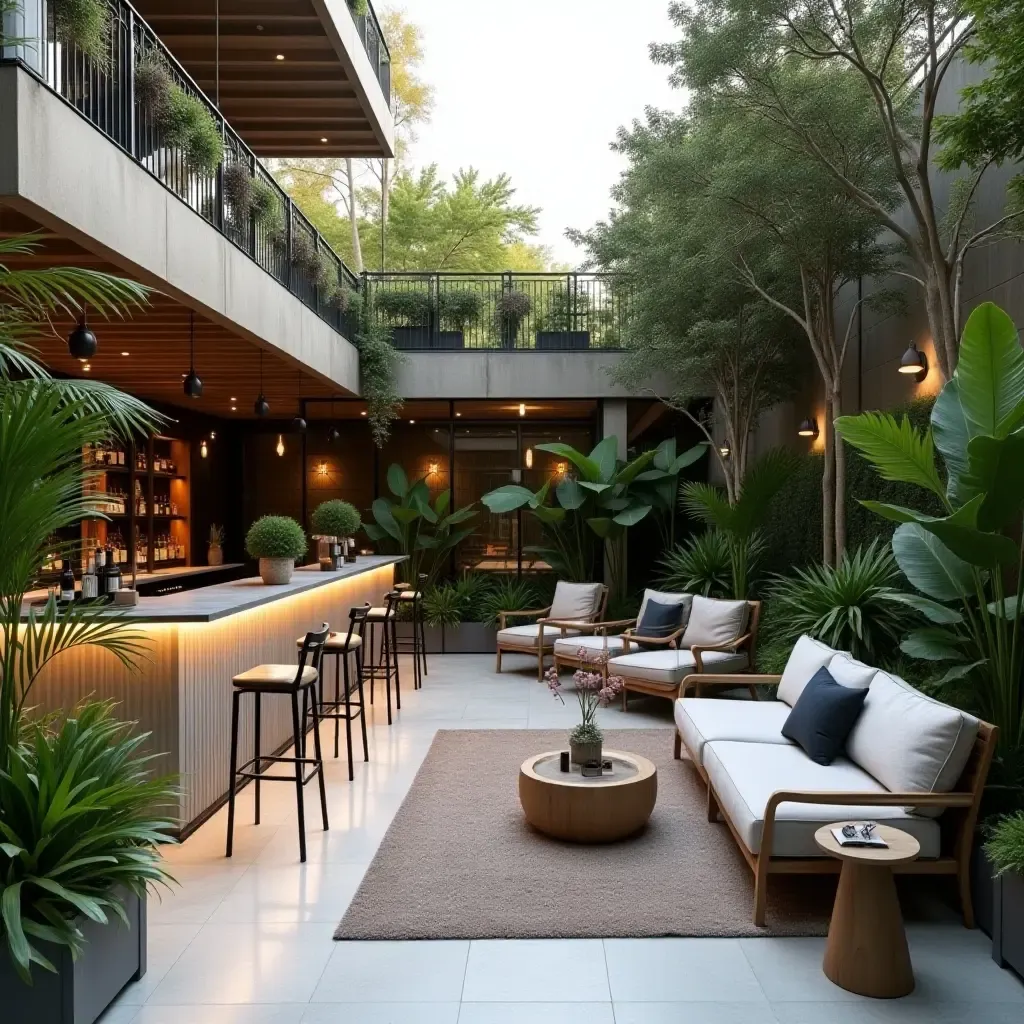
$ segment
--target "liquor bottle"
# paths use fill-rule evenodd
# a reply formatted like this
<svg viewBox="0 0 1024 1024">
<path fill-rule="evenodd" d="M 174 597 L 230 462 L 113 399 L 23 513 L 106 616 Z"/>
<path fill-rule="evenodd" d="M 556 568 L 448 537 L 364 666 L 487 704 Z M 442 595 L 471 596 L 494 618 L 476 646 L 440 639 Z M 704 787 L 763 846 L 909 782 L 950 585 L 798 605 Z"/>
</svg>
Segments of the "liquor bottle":
<svg viewBox="0 0 1024 1024">
<path fill-rule="evenodd" d="M 107 592 L 106 587 L 106 568 L 105 551 L 101 548 L 97 548 L 95 554 L 95 568 L 97 579 L 97 596 L 101 598 L 106 596 Z"/>
<path fill-rule="evenodd" d="M 98 583 L 94 556 L 89 556 L 87 567 L 82 576 L 82 599 L 95 599 L 98 595 Z"/>
<path fill-rule="evenodd" d="M 114 557 L 112 548 L 108 547 L 107 572 L 107 594 L 112 595 L 120 590 L 122 586 L 122 576 L 120 568 Z"/>
<path fill-rule="evenodd" d="M 65 558 L 62 563 L 62 569 L 60 577 L 60 600 L 66 602 L 73 602 L 75 598 L 75 578 L 70 559 Z"/>
<path fill-rule="evenodd" d="M 120 467 L 124 467 L 126 464 L 126 453 L 122 450 L 117 451 L 117 465 Z"/>
</svg>

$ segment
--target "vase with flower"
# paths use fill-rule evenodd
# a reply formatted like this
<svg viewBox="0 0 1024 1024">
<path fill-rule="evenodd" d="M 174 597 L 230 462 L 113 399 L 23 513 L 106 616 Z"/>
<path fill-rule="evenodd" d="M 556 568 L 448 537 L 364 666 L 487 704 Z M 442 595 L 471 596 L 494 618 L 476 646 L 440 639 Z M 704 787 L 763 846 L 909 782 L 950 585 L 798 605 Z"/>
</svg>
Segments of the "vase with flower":
<svg viewBox="0 0 1024 1024">
<path fill-rule="evenodd" d="M 581 722 L 569 734 L 570 755 L 571 763 L 581 765 L 601 760 L 604 735 L 596 721 L 596 715 L 599 708 L 609 706 L 623 690 L 624 682 L 620 676 L 607 676 L 607 652 L 593 653 L 581 647 L 577 653 L 581 667 L 574 673 L 573 682 L 582 717 Z M 546 682 L 553 695 L 564 704 L 558 672 L 553 666 L 546 674 Z"/>
</svg>

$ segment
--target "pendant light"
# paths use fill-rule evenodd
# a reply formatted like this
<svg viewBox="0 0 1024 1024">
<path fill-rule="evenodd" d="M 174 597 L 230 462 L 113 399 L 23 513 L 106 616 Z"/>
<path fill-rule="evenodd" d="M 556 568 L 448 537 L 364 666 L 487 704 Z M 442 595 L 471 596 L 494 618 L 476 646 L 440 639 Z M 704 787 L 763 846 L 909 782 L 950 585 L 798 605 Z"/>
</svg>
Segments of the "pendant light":
<svg viewBox="0 0 1024 1024">
<path fill-rule="evenodd" d="M 275 449 L 278 456 L 283 457 L 285 453 L 285 446 L 283 440 L 283 436 L 279 433 L 277 444 Z"/>
<path fill-rule="evenodd" d="M 190 398 L 197 399 L 202 396 L 203 388 L 203 383 L 195 371 L 194 366 L 194 342 L 195 338 L 194 327 L 194 312 L 190 312 L 190 370 L 183 383 L 183 389 L 185 394 Z"/>
<path fill-rule="evenodd" d="M 270 413 L 270 404 L 266 399 L 263 392 L 263 351 L 261 348 L 260 353 L 260 387 L 259 394 L 254 404 L 254 411 L 257 417 L 264 418 Z"/>
<path fill-rule="evenodd" d="M 74 359 L 85 360 L 90 359 L 96 352 L 98 345 L 97 338 L 88 326 L 87 321 L 87 306 L 83 305 L 81 318 L 76 326 L 68 336 L 68 346 L 69 352 Z"/>
<path fill-rule="evenodd" d="M 299 399 L 300 403 L 300 413 L 293 418 L 290 425 L 292 431 L 298 433 L 303 433 L 307 430 L 307 425 L 306 421 L 301 414 L 301 399 Z M 297 371 L 297 397 L 301 390 L 301 371 Z"/>
<path fill-rule="evenodd" d="M 341 436 L 340 432 L 333 422 L 327 433 L 327 442 L 333 444 L 340 440 Z M 333 398 L 330 404 L 330 410 L 331 418 L 333 421 Z"/>
</svg>

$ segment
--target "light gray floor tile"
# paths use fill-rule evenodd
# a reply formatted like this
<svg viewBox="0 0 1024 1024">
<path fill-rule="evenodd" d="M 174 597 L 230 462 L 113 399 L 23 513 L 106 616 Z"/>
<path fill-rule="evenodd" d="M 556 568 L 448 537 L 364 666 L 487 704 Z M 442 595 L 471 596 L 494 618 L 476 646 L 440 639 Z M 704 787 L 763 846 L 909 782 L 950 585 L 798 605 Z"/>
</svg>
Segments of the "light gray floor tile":
<svg viewBox="0 0 1024 1024">
<path fill-rule="evenodd" d="M 466 1002 L 508 1002 L 525 999 L 540 1002 L 601 1002 L 610 1000 L 602 941 L 595 939 L 561 940 L 528 939 L 475 941 L 471 944 L 462 999 Z"/>
<path fill-rule="evenodd" d="M 777 1019 L 767 1003 L 689 1002 L 616 1002 L 614 1006 L 615 1024 L 777 1024 Z M 818 1020 L 814 1024 L 824 1024 L 824 1018 Z"/>
<path fill-rule="evenodd" d="M 250 1005 L 242 1004 L 161 1006 L 151 1005 L 143 1007 L 132 1024 L 300 1024 L 306 1003 L 283 1005 Z M 107 1024 L 106 1019 L 102 1018 L 99 1024 Z"/>
<path fill-rule="evenodd" d="M 301 1019 L 301 1024 L 458 1024 L 460 1006 L 458 1002 L 440 1003 L 334 1003 L 310 1004 Z"/>
<path fill-rule="evenodd" d="M 853 1003 L 772 1003 L 772 1009 L 779 1024 L 887 1024 L 1020 1024 L 1022 1016 L 1020 1007 L 1010 1004 L 951 1004 L 935 1005 L 907 999 L 889 1001 L 864 999 Z"/>
<path fill-rule="evenodd" d="M 517 1002 L 505 1003 L 485 1002 L 477 1003 L 463 1002 L 457 1024 L 616 1024 L 611 1003 L 592 1002 L 570 1003 Z"/>
<path fill-rule="evenodd" d="M 834 985 L 822 972 L 822 962 L 825 943 L 825 938 L 787 938 L 766 937 L 740 940 L 741 948 L 770 1002 L 789 1002 L 801 1001 L 822 1002 L 836 1002 L 861 998 Z"/>
</svg>

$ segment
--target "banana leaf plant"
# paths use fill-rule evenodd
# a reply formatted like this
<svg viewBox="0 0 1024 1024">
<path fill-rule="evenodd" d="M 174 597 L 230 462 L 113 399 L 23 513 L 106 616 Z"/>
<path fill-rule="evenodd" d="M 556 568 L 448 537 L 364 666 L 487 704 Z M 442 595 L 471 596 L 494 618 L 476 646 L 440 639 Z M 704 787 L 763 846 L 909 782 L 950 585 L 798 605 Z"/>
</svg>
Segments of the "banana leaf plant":
<svg viewBox="0 0 1024 1024">
<path fill-rule="evenodd" d="M 637 493 L 645 498 L 652 507 L 652 515 L 656 522 L 661 538 L 663 551 L 671 551 L 675 544 L 676 511 L 680 485 L 679 477 L 682 471 L 697 462 L 706 454 L 709 444 L 702 442 L 677 455 L 677 440 L 673 437 L 662 442 L 655 451 L 652 466 L 637 476 Z"/>
<path fill-rule="evenodd" d="M 451 490 L 442 491 L 431 504 L 429 490 L 425 477 L 411 483 L 401 465 L 392 464 L 387 471 L 387 484 L 395 500 L 382 497 L 374 501 L 371 510 L 375 522 L 362 526 L 367 536 L 384 550 L 390 550 L 408 556 L 409 562 L 402 574 L 414 583 L 422 572 L 427 574 L 429 585 L 434 583 L 442 570 L 448 553 L 474 532 L 475 527 L 453 528 L 474 518 L 478 513 L 470 506 L 449 513 Z"/>
<path fill-rule="evenodd" d="M 548 452 L 568 461 L 575 467 L 575 474 L 565 476 L 556 484 L 550 479 L 536 492 L 515 484 L 504 485 L 483 496 L 481 500 L 492 513 L 501 514 L 525 508 L 541 523 L 550 545 L 531 549 L 546 559 L 563 579 L 586 582 L 594 571 L 594 550 L 597 542 L 603 543 L 609 574 L 609 584 L 612 596 L 617 596 L 625 582 L 625 531 L 651 513 L 652 503 L 641 494 L 637 484 L 638 477 L 654 462 L 655 451 L 646 452 L 631 462 L 623 464 L 617 457 L 618 439 L 612 436 L 603 439 L 587 456 L 570 445 L 558 442 L 536 445 L 537 450 Z"/>
<path fill-rule="evenodd" d="M 843 439 L 863 454 L 883 479 L 911 483 L 938 497 L 946 512 L 942 517 L 876 501 L 862 501 L 866 507 L 898 525 L 891 543 L 898 565 L 918 593 L 894 596 L 926 616 L 930 625 L 912 632 L 900 644 L 905 655 L 947 667 L 938 684 L 967 697 L 973 711 L 999 728 L 998 747 L 1005 778 L 1013 785 L 1024 785 L 1024 699 L 1021 694 L 1024 653 L 1020 610 L 1024 589 L 1022 523 L 1024 516 L 1024 356 L 1016 327 L 1008 315 L 992 303 L 982 303 L 970 316 L 963 331 L 958 367 L 935 401 L 928 430 L 915 430 L 907 420 L 876 412 L 838 418 L 836 425 Z M 936 462 L 937 449 L 944 468 Z"/>
</svg>

